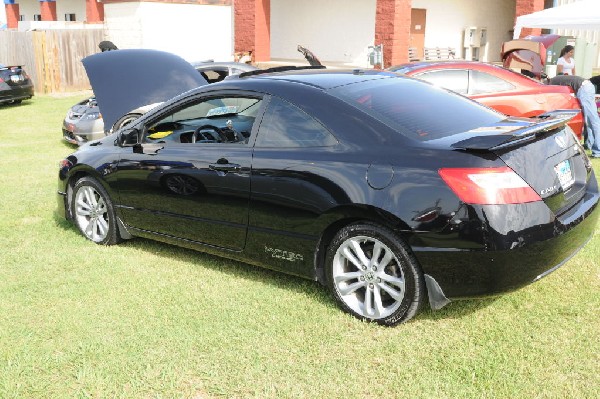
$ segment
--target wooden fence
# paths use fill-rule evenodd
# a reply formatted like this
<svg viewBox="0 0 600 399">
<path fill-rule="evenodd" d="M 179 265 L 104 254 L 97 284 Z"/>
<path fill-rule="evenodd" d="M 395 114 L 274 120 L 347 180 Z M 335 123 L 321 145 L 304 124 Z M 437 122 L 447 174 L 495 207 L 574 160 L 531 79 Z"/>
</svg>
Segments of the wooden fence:
<svg viewBox="0 0 600 399">
<path fill-rule="evenodd" d="M 0 62 L 7 65 L 22 65 L 33 80 L 36 93 L 50 93 L 76 91 L 90 89 L 90 84 L 81 61 L 84 57 L 99 52 L 98 43 L 105 39 L 102 29 L 86 29 L 84 30 L 55 30 L 22 32 L 8 31 L 0 31 Z"/>
</svg>

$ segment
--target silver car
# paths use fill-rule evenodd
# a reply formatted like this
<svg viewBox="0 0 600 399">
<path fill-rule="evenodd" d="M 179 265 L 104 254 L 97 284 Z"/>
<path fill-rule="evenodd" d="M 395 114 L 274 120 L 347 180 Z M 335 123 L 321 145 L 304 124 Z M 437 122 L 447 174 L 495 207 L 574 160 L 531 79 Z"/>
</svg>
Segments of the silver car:
<svg viewBox="0 0 600 399">
<path fill-rule="evenodd" d="M 89 141 L 101 138 L 105 136 L 103 119 L 97 104 L 95 97 L 91 97 L 80 102 L 75 105 L 68 111 L 63 123 L 62 131 L 64 139 L 69 143 L 79 145 Z"/>
</svg>

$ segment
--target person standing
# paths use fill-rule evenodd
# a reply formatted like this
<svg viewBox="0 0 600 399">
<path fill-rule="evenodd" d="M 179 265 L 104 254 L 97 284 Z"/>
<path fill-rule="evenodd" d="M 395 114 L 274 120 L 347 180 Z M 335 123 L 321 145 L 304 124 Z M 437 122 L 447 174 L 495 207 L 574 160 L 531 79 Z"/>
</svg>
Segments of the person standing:
<svg viewBox="0 0 600 399">
<path fill-rule="evenodd" d="M 587 134 L 585 134 L 585 145 L 591 150 L 593 158 L 600 158 L 600 118 L 598 115 L 598 111 L 595 100 L 595 87 L 593 83 L 581 77 L 572 75 L 558 75 L 550 80 L 548 84 L 567 86 L 571 87 L 575 93 L 580 103 L 582 110 Z"/>
<path fill-rule="evenodd" d="M 573 57 L 574 55 L 574 47 L 570 45 L 566 45 L 560 52 L 560 57 L 557 61 L 557 73 L 558 75 L 562 74 L 567 75 L 576 75 L 575 68 L 575 61 Z"/>
</svg>

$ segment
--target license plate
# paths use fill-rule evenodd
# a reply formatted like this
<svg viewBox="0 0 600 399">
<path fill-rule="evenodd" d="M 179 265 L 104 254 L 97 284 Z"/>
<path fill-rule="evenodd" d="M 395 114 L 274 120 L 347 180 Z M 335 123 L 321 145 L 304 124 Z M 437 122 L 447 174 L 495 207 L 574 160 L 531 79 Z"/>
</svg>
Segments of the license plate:
<svg viewBox="0 0 600 399">
<path fill-rule="evenodd" d="M 21 75 L 11 75 L 10 78 L 13 83 L 18 83 L 24 80 L 23 76 Z"/>
<path fill-rule="evenodd" d="M 571 168 L 570 162 L 569 160 L 565 160 L 557 164 L 554 168 L 562 188 L 564 192 L 574 184 L 574 180 Z"/>
</svg>

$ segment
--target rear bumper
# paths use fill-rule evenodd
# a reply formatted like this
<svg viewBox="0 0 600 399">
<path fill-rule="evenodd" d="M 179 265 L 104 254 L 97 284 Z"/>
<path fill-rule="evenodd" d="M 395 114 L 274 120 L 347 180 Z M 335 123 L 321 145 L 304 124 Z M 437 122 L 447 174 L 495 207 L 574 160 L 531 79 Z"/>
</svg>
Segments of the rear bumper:
<svg viewBox="0 0 600 399">
<path fill-rule="evenodd" d="M 486 239 L 479 248 L 469 249 L 450 248 L 446 249 L 414 248 L 416 256 L 423 268 L 424 273 L 432 277 L 439 285 L 444 295 L 451 299 L 468 298 L 492 295 L 514 290 L 536 281 L 556 270 L 579 251 L 593 236 L 600 213 L 598 206 L 599 196 L 596 184 L 590 184 L 591 188 L 568 217 L 558 219 L 540 202 L 496 209 L 491 206 L 485 206 L 475 211 L 485 223 L 481 223 L 481 229 L 485 230 Z M 524 226 L 518 231 L 503 231 L 503 225 Z M 539 222 L 547 218 L 546 224 Z"/>
<path fill-rule="evenodd" d="M 15 101 L 23 100 L 33 98 L 34 94 L 33 86 L 18 87 L 14 87 L 10 86 L 10 88 L 6 89 L 0 89 L 0 104 L 5 103 L 9 103 Z"/>
</svg>

